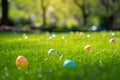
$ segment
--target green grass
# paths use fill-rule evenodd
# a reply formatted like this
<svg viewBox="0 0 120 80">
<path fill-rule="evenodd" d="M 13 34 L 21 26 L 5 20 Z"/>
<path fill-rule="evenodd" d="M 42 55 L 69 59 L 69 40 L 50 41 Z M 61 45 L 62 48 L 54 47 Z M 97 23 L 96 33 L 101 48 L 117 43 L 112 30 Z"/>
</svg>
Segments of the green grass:
<svg viewBox="0 0 120 80">
<path fill-rule="evenodd" d="M 114 36 L 111 35 L 111 32 L 107 32 L 101 33 L 102 32 L 91 33 L 84 33 L 84 35 L 77 34 L 75 33 L 71 34 L 67 33 L 58 33 L 54 39 L 50 40 L 48 35 L 47 37 L 47 35 L 43 33 L 37 34 L 30 34 L 26 33 L 26 36 L 27 34 L 29 38 L 27 40 L 26 39 L 25 40 L 22 33 L 18 33 L 16 34 L 10 33 L 0 32 L 0 80 L 120 80 L 120 32 L 115 32 L 116 35 Z M 15 61 L 16 59 L 19 55 L 22 55 L 26 57 L 28 61 L 29 65 L 28 69 L 27 70 L 25 69 L 16 67 Z M 63 68 L 63 64 L 66 59 L 71 59 L 75 61 L 77 66 L 75 70 Z M 48 55 L 48 50 L 52 48 L 53 48 L 59 53 L 56 55 Z M 91 51 L 85 51 L 84 48 L 88 44 L 92 46 L 92 47 Z M 114 43 L 110 43 L 109 41 L 111 38 L 115 38 L 116 42 Z M 86 38 L 88 34 L 92 35 L 91 36 L 90 38 Z M 61 39 L 63 35 L 65 35 L 65 39 Z M 59 59 L 61 55 L 63 55 L 62 59 Z M 103 37 L 103 34 L 106 34 L 106 37 Z"/>
</svg>

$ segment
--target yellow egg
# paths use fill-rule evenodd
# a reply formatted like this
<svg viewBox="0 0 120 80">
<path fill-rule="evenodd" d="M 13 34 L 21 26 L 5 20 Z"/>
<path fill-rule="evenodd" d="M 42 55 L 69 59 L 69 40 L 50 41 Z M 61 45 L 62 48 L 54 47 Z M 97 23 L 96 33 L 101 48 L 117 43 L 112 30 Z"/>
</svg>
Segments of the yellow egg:
<svg viewBox="0 0 120 80">
<path fill-rule="evenodd" d="M 108 36 L 104 34 L 103 33 L 102 37 L 105 38 Z"/>
<path fill-rule="evenodd" d="M 92 35 L 88 34 L 87 37 L 90 38 L 91 36 Z"/>
<path fill-rule="evenodd" d="M 25 39 L 28 39 L 28 36 L 24 36 Z"/>
<path fill-rule="evenodd" d="M 91 46 L 90 45 L 86 45 L 84 49 L 88 51 L 91 50 Z"/>
<path fill-rule="evenodd" d="M 23 56 L 18 56 L 16 60 L 16 66 L 22 67 L 26 69 L 28 68 L 28 63 L 27 59 Z"/>
</svg>

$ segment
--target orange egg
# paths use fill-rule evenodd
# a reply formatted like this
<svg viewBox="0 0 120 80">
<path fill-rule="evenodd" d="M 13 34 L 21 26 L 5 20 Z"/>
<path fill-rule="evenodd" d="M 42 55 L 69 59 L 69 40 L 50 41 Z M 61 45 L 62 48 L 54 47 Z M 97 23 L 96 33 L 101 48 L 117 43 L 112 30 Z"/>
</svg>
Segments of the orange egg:
<svg viewBox="0 0 120 80">
<path fill-rule="evenodd" d="M 27 69 L 28 67 L 28 63 L 27 59 L 23 56 L 18 56 L 16 60 L 16 66 L 22 67 Z"/>
<path fill-rule="evenodd" d="M 86 45 L 84 49 L 89 51 L 90 49 L 91 51 L 91 46 L 90 45 Z"/>
</svg>

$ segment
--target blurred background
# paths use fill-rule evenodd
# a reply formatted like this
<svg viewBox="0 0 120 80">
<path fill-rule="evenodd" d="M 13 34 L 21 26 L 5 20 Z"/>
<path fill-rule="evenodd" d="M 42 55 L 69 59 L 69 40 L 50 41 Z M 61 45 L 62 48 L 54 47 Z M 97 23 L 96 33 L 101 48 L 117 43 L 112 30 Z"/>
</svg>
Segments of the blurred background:
<svg viewBox="0 0 120 80">
<path fill-rule="evenodd" d="M 92 31 L 111 30 L 120 30 L 120 0 L 0 0 L 0 30 L 3 31 L 24 31 L 29 32 L 34 31 L 32 32 L 47 31 L 56 31 L 60 32 L 73 31 Z"/>
</svg>

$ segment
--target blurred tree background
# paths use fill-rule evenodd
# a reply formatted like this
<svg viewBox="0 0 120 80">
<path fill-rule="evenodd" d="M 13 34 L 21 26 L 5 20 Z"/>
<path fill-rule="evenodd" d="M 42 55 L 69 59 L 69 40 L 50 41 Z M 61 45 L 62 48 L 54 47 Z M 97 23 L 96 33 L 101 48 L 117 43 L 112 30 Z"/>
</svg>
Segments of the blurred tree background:
<svg viewBox="0 0 120 80">
<path fill-rule="evenodd" d="M 120 0 L 0 0 L 0 21 L 1 25 L 6 25 L 11 26 L 17 29 L 29 30 L 38 29 L 52 31 L 71 31 L 69 30 L 76 31 L 85 31 L 89 30 L 91 26 L 96 26 L 98 30 L 106 29 L 107 30 L 116 30 L 120 29 Z"/>
</svg>

